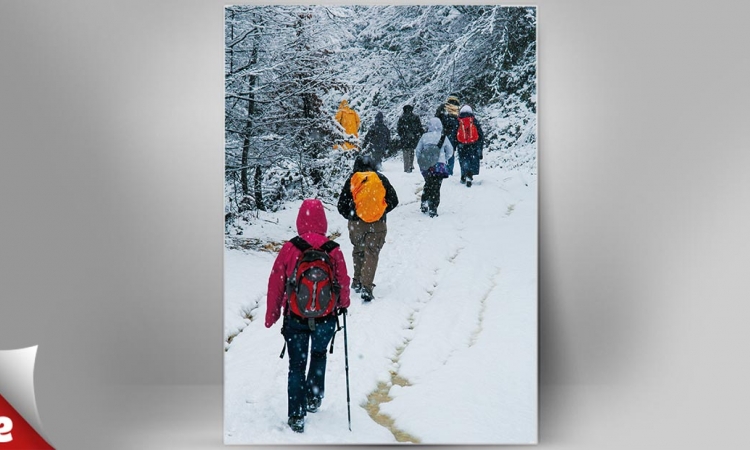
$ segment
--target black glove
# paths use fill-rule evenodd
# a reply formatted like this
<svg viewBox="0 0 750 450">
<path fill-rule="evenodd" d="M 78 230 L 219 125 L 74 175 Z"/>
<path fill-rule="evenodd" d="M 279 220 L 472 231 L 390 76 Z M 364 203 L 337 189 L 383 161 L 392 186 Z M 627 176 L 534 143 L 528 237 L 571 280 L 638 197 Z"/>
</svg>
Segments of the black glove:
<svg viewBox="0 0 750 450">
<path fill-rule="evenodd" d="M 339 316 L 343 314 L 347 314 L 347 308 L 337 308 L 336 313 L 337 316 Z"/>
</svg>

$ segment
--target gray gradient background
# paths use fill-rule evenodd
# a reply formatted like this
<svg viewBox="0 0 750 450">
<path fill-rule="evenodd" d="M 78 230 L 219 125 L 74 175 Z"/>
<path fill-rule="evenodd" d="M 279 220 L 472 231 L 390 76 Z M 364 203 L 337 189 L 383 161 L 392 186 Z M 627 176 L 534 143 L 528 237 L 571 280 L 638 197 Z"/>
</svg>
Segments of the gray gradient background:
<svg viewBox="0 0 750 450">
<path fill-rule="evenodd" d="M 35 378 L 37 400 L 45 434 L 58 449 L 222 448 L 222 363 L 223 1 L 26 1 L 0 0 L 0 301 L 0 349 L 39 345 Z M 539 1 L 539 5 L 540 339 L 540 447 L 553 449 L 744 448 L 750 411 L 749 312 L 748 296 L 750 165 L 750 61 L 748 56 L 750 4 L 742 1 Z"/>
</svg>

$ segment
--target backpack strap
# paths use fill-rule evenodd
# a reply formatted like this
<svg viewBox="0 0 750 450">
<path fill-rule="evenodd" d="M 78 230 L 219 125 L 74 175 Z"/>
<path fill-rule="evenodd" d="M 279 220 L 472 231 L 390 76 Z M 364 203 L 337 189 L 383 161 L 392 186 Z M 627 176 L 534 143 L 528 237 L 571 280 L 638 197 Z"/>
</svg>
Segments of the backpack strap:
<svg viewBox="0 0 750 450">
<path fill-rule="evenodd" d="M 289 315 L 291 313 L 289 305 L 289 297 L 292 291 L 295 287 L 296 281 L 296 277 L 299 264 L 299 260 L 297 260 L 293 271 L 291 277 L 288 278 L 286 282 L 286 303 L 285 307 L 286 315 Z M 302 252 L 312 247 L 309 243 L 299 236 L 296 236 L 289 241 L 298 249 Z"/>
<path fill-rule="evenodd" d="M 312 247 L 313 246 L 299 236 L 295 236 L 295 237 L 290 240 L 290 241 L 295 247 L 304 252 L 306 250 Z"/>
<path fill-rule="evenodd" d="M 299 236 L 296 236 L 289 241 L 296 247 L 296 248 L 303 252 L 308 249 L 312 248 L 312 245 Z M 329 240 L 321 246 L 320 245 L 320 249 L 327 253 L 329 253 L 340 245 L 333 240 Z"/>
<path fill-rule="evenodd" d="M 337 295 L 337 299 L 340 292 L 341 287 L 336 277 L 336 269 L 337 271 L 336 263 L 332 257 L 331 262 L 332 268 L 334 272 L 332 282 L 334 291 Z M 330 239 L 319 248 L 325 252 L 325 253 L 330 255 L 330 252 L 339 247 L 338 243 Z"/>
<path fill-rule="evenodd" d="M 330 240 L 324 244 L 319 248 L 327 253 L 329 253 L 334 250 L 334 249 L 339 247 L 339 244 L 334 241 Z"/>
</svg>

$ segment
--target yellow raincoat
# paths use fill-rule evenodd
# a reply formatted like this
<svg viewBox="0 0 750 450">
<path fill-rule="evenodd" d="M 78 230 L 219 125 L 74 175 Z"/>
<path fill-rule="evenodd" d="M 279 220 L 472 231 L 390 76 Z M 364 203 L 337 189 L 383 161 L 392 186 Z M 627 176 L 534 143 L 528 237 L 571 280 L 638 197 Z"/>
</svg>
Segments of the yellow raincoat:
<svg viewBox="0 0 750 450">
<path fill-rule="evenodd" d="M 360 119 L 358 114 L 354 110 L 349 107 L 347 99 L 340 102 L 339 108 L 334 119 L 343 127 L 345 134 L 358 138 L 358 132 L 360 125 Z M 334 145 L 334 149 L 349 150 L 357 147 L 347 139 L 344 143 L 340 145 L 338 144 Z"/>
</svg>

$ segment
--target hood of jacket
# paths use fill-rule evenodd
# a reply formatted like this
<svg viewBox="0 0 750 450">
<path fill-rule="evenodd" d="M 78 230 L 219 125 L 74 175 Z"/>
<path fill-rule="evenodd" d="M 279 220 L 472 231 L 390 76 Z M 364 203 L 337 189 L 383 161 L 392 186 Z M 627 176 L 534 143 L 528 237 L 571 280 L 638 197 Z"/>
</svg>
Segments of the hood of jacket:
<svg viewBox="0 0 750 450">
<path fill-rule="evenodd" d="M 317 199 L 305 199 L 302 204 L 299 211 L 296 223 L 298 234 L 301 235 L 312 232 L 313 233 L 325 235 L 327 231 L 327 221 L 324 208 L 322 202 Z"/>
<path fill-rule="evenodd" d="M 382 112 L 378 112 L 375 117 L 374 123 L 375 122 L 376 124 L 380 123 L 383 123 L 384 117 L 383 113 Z"/>
<path fill-rule="evenodd" d="M 340 101 L 339 108 L 340 110 L 349 108 L 348 100 L 344 99 Z"/>
<path fill-rule="evenodd" d="M 375 165 L 372 159 L 369 155 L 358 155 L 355 159 L 353 167 L 353 173 L 371 171 L 375 171 Z"/>
<path fill-rule="evenodd" d="M 428 132 L 435 132 L 442 133 L 442 128 L 443 130 L 442 124 L 439 118 L 434 117 L 430 119 L 428 126 Z"/>
</svg>

